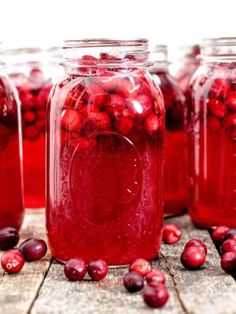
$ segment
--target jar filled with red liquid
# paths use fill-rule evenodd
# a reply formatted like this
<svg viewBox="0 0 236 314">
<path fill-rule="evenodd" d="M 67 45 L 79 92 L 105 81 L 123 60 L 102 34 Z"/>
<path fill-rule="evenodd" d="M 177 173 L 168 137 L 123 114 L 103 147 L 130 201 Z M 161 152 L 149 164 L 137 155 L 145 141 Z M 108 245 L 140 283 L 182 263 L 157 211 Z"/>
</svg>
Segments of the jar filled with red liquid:
<svg viewBox="0 0 236 314">
<path fill-rule="evenodd" d="M 52 254 L 57 260 L 65 261 L 76 256 L 82 257 L 87 261 L 98 258 L 104 259 L 111 265 L 122 265 L 131 263 L 135 258 L 141 257 L 152 260 L 158 253 L 161 240 L 163 212 L 163 199 L 162 195 L 163 179 L 163 153 L 164 107 L 161 92 L 154 84 L 148 70 L 148 40 L 127 40 L 123 41 L 111 40 L 65 41 L 64 52 L 65 76 L 57 83 L 52 93 L 47 115 L 48 126 L 47 143 L 47 230 Z"/>
<path fill-rule="evenodd" d="M 236 38 L 220 38 L 218 39 L 210 39 L 203 41 L 203 45 L 201 51 L 201 65 L 195 74 L 190 85 L 191 101 L 191 105 L 189 119 L 189 131 L 190 195 L 190 214 L 193 221 L 196 225 L 203 227 L 210 227 L 220 225 L 226 225 L 232 227 L 236 227 Z"/>
<path fill-rule="evenodd" d="M 8 78 L 4 73 L 1 64 L 0 77 L 0 228 L 11 226 L 19 229 L 21 225 L 24 211 L 23 198 L 22 169 L 22 143 L 21 128 L 20 105 L 16 90 Z"/>
<path fill-rule="evenodd" d="M 6 51 L 6 69 L 9 76 L 12 80 L 18 91 L 21 103 L 22 119 L 23 147 L 23 161 L 24 187 L 25 207 L 29 208 L 39 208 L 45 206 L 45 119 L 47 99 L 52 86 L 52 82 L 57 72 L 57 64 L 53 55 L 53 50 L 49 51 L 43 50 L 39 48 L 21 48 Z"/>
<path fill-rule="evenodd" d="M 192 76 L 198 67 L 200 63 L 199 59 L 198 59 L 200 52 L 200 46 L 198 45 L 192 45 L 188 46 L 184 46 L 180 48 L 182 56 L 180 62 L 180 66 L 176 73 L 174 75 L 180 86 L 185 95 L 186 95 L 188 88 L 190 80 Z"/>
<path fill-rule="evenodd" d="M 164 176 L 165 180 L 164 197 L 164 212 L 165 216 L 171 216 L 183 213 L 187 208 L 187 182 L 186 145 L 187 141 L 186 136 L 186 130 L 184 126 L 184 110 L 185 98 L 179 85 L 169 72 L 168 65 L 168 57 L 167 46 L 163 45 L 155 47 L 152 58 L 155 64 L 150 69 L 150 71 L 159 86 L 163 94 L 166 113 L 165 154 L 165 167 Z"/>
</svg>

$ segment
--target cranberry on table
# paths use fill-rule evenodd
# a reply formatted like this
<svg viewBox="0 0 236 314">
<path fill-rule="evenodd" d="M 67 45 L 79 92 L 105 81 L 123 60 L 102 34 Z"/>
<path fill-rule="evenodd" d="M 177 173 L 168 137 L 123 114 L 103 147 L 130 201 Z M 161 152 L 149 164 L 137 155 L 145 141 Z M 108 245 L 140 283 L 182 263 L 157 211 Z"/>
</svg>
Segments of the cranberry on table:
<svg viewBox="0 0 236 314">
<path fill-rule="evenodd" d="M 136 292 L 140 290 L 144 287 L 144 279 L 142 275 L 137 272 L 133 271 L 131 271 L 124 276 L 123 281 L 125 287 L 128 291 L 132 293 L 132 292 Z"/>
<path fill-rule="evenodd" d="M 87 268 L 89 276 L 94 280 L 97 281 L 99 281 L 103 279 L 107 276 L 108 272 L 108 266 L 106 262 L 103 260 L 99 259 L 97 260 L 93 260 L 88 263 L 88 268 Z"/>
<path fill-rule="evenodd" d="M 211 236 L 214 242 L 219 244 L 222 243 L 226 234 L 229 230 L 230 228 L 226 226 L 220 226 L 215 229 L 214 230 Z"/>
<path fill-rule="evenodd" d="M 12 250 L 7 251 L 3 254 L 1 259 L 1 263 L 3 270 L 10 274 L 19 272 L 23 267 L 24 265 L 24 256 L 17 250 L 12 249 Z"/>
<path fill-rule="evenodd" d="M 207 253 L 207 248 L 204 242 L 198 239 L 192 239 L 185 244 L 185 248 L 183 249 L 186 249 L 190 247 L 197 247 L 205 252 L 206 255 Z"/>
<path fill-rule="evenodd" d="M 183 266 L 188 269 L 191 270 L 199 269 L 205 262 L 206 260 L 206 256 L 204 251 L 198 247 L 194 246 L 196 247 L 190 247 L 184 250 L 181 255 L 180 259 Z"/>
<path fill-rule="evenodd" d="M 146 276 L 146 280 L 149 285 L 155 284 L 153 285 L 155 285 L 160 283 L 165 284 L 166 280 L 166 278 L 162 271 L 158 269 L 153 269 L 155 270 L 151 270 Z"/>
<path fill-rule="evenodd" d="M 169 294 L 168 290 L 164 284 L 161 284 L 155 287 L 149 286 L 150 285 L 145 286 L 142 292 L 144 302 L 149 306 L 155 308 L 160 308 L 164 306 L 168 300 L 169 298 Z"/>
<path fill-rule="evenodd" d="M 222 255 L 221 260 L 221 265 L 222 269 L 231 274 L 236 274 L 236 252 L 226 252 L 226 253 Z"/>
<path fill-rule="evenodd" d="M 78 281 L 83 279 L 85 275 L 87 270 L 87 266 L 85 262 L 82 258 L 73 258 L 66 262 L 65 266 L 64 267 L 64 273 L 68 280 L 73 281 Z"/>
<path fill-rule="evenodd" d="M 0 250 L 6 250 L 11 249 L 16 246 L 19 240 L 19 234 L 17 230 L 13 227 L 7 227 L 0 229 Z"/>
<path fill-rule="evenodd" d="M 138 259 L 137 259 L 130 265 L 129 270 L 131 272 L 136 272 L 143 276 L 144 278 L 151 270 L 151 265 L 147 260 L 140 258 Z"/>
<path fill-rule="evenodd" d="M 182 236 L 180 228 L 175 224 L 165 224 L 163 228 L 163 239 L 164 243 L 171 244 L 173 244 L 179 241 L 180 240 Z"/>
<path fill-rule="evenodd" d="M 231 252 L 235 252 L 236 254 L 236 239 L 228 239 L 224 241 L 221 247 L 222 253 Z"/>
<path fill-rule="evenodd" d="M 26 261 L 30 262 L 40 260 L 46 254 L 47 250 L 47 246 L 44 240 L 35 238 L 30 238 L 21 243 L 20 247 L 19 245 L 19 250 L 23 255 Z"/>
</svg>

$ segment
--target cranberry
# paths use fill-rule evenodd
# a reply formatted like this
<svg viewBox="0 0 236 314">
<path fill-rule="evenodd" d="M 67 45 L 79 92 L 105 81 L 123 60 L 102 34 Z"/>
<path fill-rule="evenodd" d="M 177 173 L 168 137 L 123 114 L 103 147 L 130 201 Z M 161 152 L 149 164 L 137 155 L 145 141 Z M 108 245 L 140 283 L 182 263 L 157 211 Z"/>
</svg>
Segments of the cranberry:
<svg viewBox="0 0 236 314">
<path fill-rule="evenodd" d="M 128 117 L 122 117 L 117 121 L 116 126 L 116 127 L 119 132 L 124 135 L 128 135 L 131 131 L 133 127 L 133 119 L 132 119 Z"/>
<path fill-rule="evenodd" d="M 108 130 L 110 128 L 111 124 L 110 118 L 107 113 L 103 112 L 96 112 L 98 113 L 93 112 L 95 113 L 91 113 L 90 118 L 90 125 L 97 130 L 101 131 Z"/>
<path fill-rule="evenodd" d="M 35 125 L 30 125 L 23 128 L 23 134 L 24 138 L 30 141 L 36 141 L 40 136 L 40 128 Z"/>
<path fill-rule="evenodd" d="M 125 102 L 123 98 L 117 94 L 111 94 L 108 99 L 107 106 L 107 111 L 111 114 L 116 117 L 121 113 L 125 106 Z"/>
<path fill-rule="evenodd" d="M 27 123 L 31 123 L 35 121 L 36 120 L 36 116 L 34 112 L 32 111 L 27 111 L 23 114 L 23 118 L 22 116 L 23 120 Z"/>
<path fill-rule="evenodd" d="M 62 117 L 61 122 L 62 128 L 66 129 L 70 131 L 79 131 L 81 127 L 81 116 L 78 112 L 77 110 L 71 109 L 67 109 L 62 112 Z"/>
<path fill-rule="evenodd" d="M 93 280 L 97 281 L 101 280 L 107 276 L 108 272 L 108 268 L 107 263 L 103 260 L 99 259 L 97 260 L 93 260 L 89 262 L 88 267 L 88 273 Z"/>
<path fill-rule="evenodd" d="M 148 134 L 152 135 L 156 133 L 158 131 L 160 124 L 158 116 L 154 114 L 151 114 L 146 118 L 145 123 L 145 129 Z"/>
<path fill-rule="evenodd" d="M 226 106 L 230 109 L 236 111 L 236 92 L 230 92 L 227 98 L 226 99 Z"/>
<path fill-rule="evenodd" d="M 144 280 L 143 276 L 138 273 L 134 271 L 132 271 L 125 275 L 123 281 L 125 288 L 130 292 L 136 292 L 142 289 L 144 285 Z"/>
<path fill-rule="evenodd" d="M 137 96 L 135 100 L 139 103 L 141 108 L 141 112 L 138 112 L 138 109 L 137 112 L 137 113 L 141 115 L 142 116 L 146 116 L 146 115 L 151 113 L 152 106 L 152 102 L 148 96 L 146 95 L 140 95 L 138 96 Z"/>
<path fill-rule="evenodd" d="M 225 114 L 225 111 L 226 113 L 224 102 L 223 104 L 220 100 L 213 98 L 211 100 L 210 98 L 208 105 L 209 109 L 214 116 L 218 118 L 223 118 Z"/>
<path fill-rule="evenodd" d="M 236 252 L 226 252 L 226 253 L 222 255 L 221 260 L 221 265 L 222 269 L 229 273 L 236 273 Z"/>
<path fill-rule="evenodd" d="M 224 241 L 221 247 L 222 251 L 222 253 L 231 252 L 235 252 L 236 254 L 236 240 L 234 239 L 228 239 Z"/>
<path fill-rule="evenodd" d="M 218 118 L 217 118 L 210 116 L 208 118 L 208 126 L 210 130 L 215 131 L 219 130 L 221 126 L 221 124 Z"/>
<path fill-rule="evenodd" d="M 211 236 L 214 242 L 219 244 L 222 243 L 226 234 L 229 230 L 231 228 L 224 226 L 220 226 L 215 229 L 214 230 Z"/>
<path fill-rule="evenodd" d="M 123 77 L 125 78 L 120 78 L 119 83 L 118 89 L 117 92 L 122 96 L 126 98 L 130 98 L 130 96 L 132 93 L 134 89 L 134 87 L 133 83 L 129 77 Z"/>
<path fill-rule="evenodd" d="M 230 228 L 226 233 L 224 238 L 227 239 L 235 239 L 236 241 L 236 228 Z"/>
<path fill-rule="evenodd" d="M 163 228 L 163 239 L 164 243 L 171 244 L 178 242 L 181 238 L 182 235 L 181 232 L 180 228 L 175 224 L 165 224 Z"/>
<path fill-rule="evenodd" d="M 236 113 L 232 113 L 230 114 L 229 114 L 225 117 L 224 122 L 225 127 L 228 128 L 234 128 L 236 125 Z"/>
<path fill-rule="evenodd" d="M 154 269 L 156 270 L 151 270 L 146 276 L 146 280 L 149 285 L 156 284 L 156 283 L 160 283 L 164 284 L 166 282 L 166 278 L 162 271 L 158 269 Z"/>
<path fill-rule="evenodd" d="M 73 258 L 66 262 L 64 269 L 65 276 L 71 281 L 78 281 L 83 279 L 85 275 L 87 270 L 87 266 L 84 260 L 80 258 Z"/>
<path fill-rule="evenodd" d="M 19 245 L 19 250 L 23 255 L 26 261 L 30 262 L 39 260 L 46 254 L 47 250 L 47 246 L 44 240 L 35 238 L 30 238 L 21 243 L 20 247 Z"/>
<path fill-rule="evenodd" d="M 0 229 L 0 250 L 4 250 L 4 251 L 12 248 L 18 243 L 19 239 L 19 234 L 17 230 L 15 228 L 11 227 L 7 227 Z"/>
<path fill-rule="evenodd" d="M 138 259 L 136 259 L 131 265 L 129 269 L 130 272 L 136 272 L 143 276 L 144 278 L 151 270 L 151 265 L 147 260 L 140 258 Z"/>
<path fill-rule="evenodd" d="M 180 258 L 181 262 L 185 268 L 192 270 L 198 269 L 199 268 L 204 264 L 206 260 L 206 256 L 204 251 L 198 247 L 194 246 L 188 248 L 183 251 Z"/>
<path fill-rule="evenodd" d="M 1 262 L 2 267 L 4 270 L 5 271 L 9 273 L 16 273 L 20 271 L 23 268 L 24 264 L 24 258 L 22 254 L 17 250 L 13 250 L 13 249 L 6 252 L 2 255 Z"/>
<path fill-rule="evenodd" d="M 226 96 L 229 90 L 229 85 L 225 79 L 215 79 L 212 84 L 211 86 L 210 93 L 210 97 L 216 97 L 216 98 L 220 97 L 221 98 Z"/>
<path fill-rule="evenodd" d="M 186 244 L 184 249 L 186 249 L 190 247 L 197 247 L 205 252 L 206 255 L 207 253 L 207 248 L 205 244 L 205 243 L 198 239 L 193 239 L 189 241 Z"/>
<path fill-rule="evenodd" d="M 148 306 L 155 308 L 160 308 L 164 306 L 168 300 L 169 298 L 169 293 L 165 285 L 163 284 L 159 284 L 158 286 L 154 287 L 148 285 L 144 288 L 142 293 L 144 301 Z"/>
<path fill-rule="evenodd" d="M 105 104 L 106 100 L 108 97 L 108 96 L 105 92 L 102 87 L 101 87 L 95 83 L 89 83 L 87 86 L 87 90 L 89 94 L 89 101 L 96 106 L 106 105 Z"/>
</svg>

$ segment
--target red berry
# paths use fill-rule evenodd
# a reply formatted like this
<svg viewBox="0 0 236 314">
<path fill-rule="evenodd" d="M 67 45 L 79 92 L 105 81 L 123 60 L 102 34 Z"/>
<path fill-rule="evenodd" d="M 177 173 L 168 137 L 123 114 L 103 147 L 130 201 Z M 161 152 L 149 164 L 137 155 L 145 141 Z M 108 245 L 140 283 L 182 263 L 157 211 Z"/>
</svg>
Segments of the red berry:
<svg viewBox="0 0 236 314">
<path fill-rule="evenodd" d="M 119 118 L 119 119 L 116 124 L 116 129 L 117 127 L 118 132 L 124 135 L 128 135 L 131 131 L 133 128 L 134 122 L 133 124 L 133 119 L 132 119 L 128 117 L 123 117 Z"/>
<path fill-rule="evenodd" d="M 221 98 L 226 96 L 229 90 L 229 86 L 228 82 L 224 79 L 215 79 L 212 84 L 211 86 L 210 93 L 210 97 L 214 97 L 219 98 L 217 97 Z"/>
<path fill-rule="evenodd" d="M 226 106 L 231 110 L 232 110 L 236 111 L 236 92 L 230 92 L 227 97 L 226 100 Z"/>
<path fill-rule="evenodd" d="M 88 273 L 93 280 L 98 281 L 99 281 L 106 277 L 108 273 L 108 268 L 107 263 L 103 260 L 99 259 L 97 260 L 93 260 L 89 262 L 88 267 Z"/>
<path fill-rule="evenodd" d="M 36 116 L 34 112 L 32 111 L 27 111 L 23 114 L 22 119 L 27 123 L 31 123 L 35 121 L 36 120 Z"/>
<path fill-rule="evenodd" d="M 184 249 L 186 249 L 190 247 L 197 247 L 205 252 L 206 255 L 207 253 L 207 248 L 205 244 L 205 243 L 198 239 L 193 239 L 189 241 L 186 244 Z"/>
<path fill-rule="evenodd" d="M 144 280 L 143 276 L 138 273 L 134 271 L 127 273 L 124 277 L 123 282 L 126 289 L 130 292 L 136 292 L 142 289 L 144 285 Z"/>
<path fill-rule="evenodd" d="M 215 131 L 219 130 L 221 126 L 221 124 L 218 118 L 217 118 L 210 116 L 209 115 L 207 122 L 208 126 L 210 130 Z"/>
<path fill-rule="evenodd" d="M 165 285 L 163 284 L 161 284 L 155 287 L 149 286 L 150 285 L 145 286 L 142 292 L 143 298 L 145 303 L 149 306 L 155 308 L 160 308 L 164 306 L 168 300 L 169 298 L 169 293 Z"/>
<path fill-rule="evenodd" d="M 111 114 L 116 117 L 120 115 L 125 106 L 125 102 L 123 98 L 117 94 L 111 94 L 108 99 L 107 106 L 107 111 Z"/>
<path fill-rule="evenodd" d="M 126 98 L 130 98 L 130 97 L 134 90 L 134 84 L 129 77 L 123 77 L 125 78 L 120 78 L 117 93 L 121 95 L 121 96 Z"/>
<path fill-rule="evenodd" d="M 142 116 L 145 116 L 151 113 L 152 107 L 152 102 L 150 98 L 146 95 L 140 95 L 135 98 L 135 102 L 139 104 L 139 108 L 136 109 L 136 113 L 137 113 Z"/>
<path fill-rule="evenodd" d="M 206 260 L 206 256 L 204 251 L 198 247 L 194 246 L 196 247 L 190 247 L 184 250 L 181 255 L 180 259 L 183 266 L 188 269 L 193 270 L 198 269 L 204 264 Z"/>
<path fill-rule="evenodd" d="M 11 227 L 6 227 L 1 229 L 0 230 L 0 250 L 7 250 L 11 249 L 18 243 L 19 239 L 19 234 L 17 230 L 15 228 Z"/>
<path fill-rule="evenodd" d="M 180 228 L 175 224 L 165 224 L 163 228 L 163 239 L 164 243 L 171 244 L 178 242 L 181 238 L 182 236 Z"/>
<path fill-rule="evenodd" d="M 151 270 L 151 265 L 147 260 L 140 258 L 138 259 L 136 259 L 130 266 L 129 271 L 132 272 L 136 272 L 143 276 L 144 278 Z"/>
<path fill-rule="evenodd" d="M 4 270 L 5 271 L 9 273 L 16 273 L 20 271 L 23 268 L 24 264 L 24 258 L 22 254 L 17 250 L 16 250 L 13 249 L 6 252 L 2 255 L 1 262 L 2 267 Z"/>
<path fill-rule="evenodd" d="M 229 273 L 236 273 L 236 252 L 226 252 L 226 253 L 222 255 L 221 260 L 221 265 L 222 269 Z"/>
<path fill-rule="evenodd" d="M 66 262 L 64 269 L 65 276 L 71 281 L 78 281 L 83 279 L 85 275 L 87 270 L 87 266 L 84 260 L 80 258 L 73 258 Z"/>
<path fill-rule="evenodd" d="M 160 126 L 160 124 L 158 116 L 154 114 L 151 114 L 146 118 L 145 123 L 145 129 L 148 134 L 151 135 L 155 134 L 158 130 Z"/>
<path fill-rule="evenodd" d="M 236 126 L 236 113 L 232 113 L 230 114 L 229 114 L 225 117 L 224 122 L 225 127 L 228 128 L 232 128 Z"/>
<path fill-rule="evenodd" d="M 236 228 L 230 228 L 226 233 L 224 239 L 235 239 L 236 241 Z"/>
<path fill-rule="evenodd" d="M 30 262 L 39 260 L 46 254 L 47 250 L 47 246 L 44 240 L 35 238 L 30 238 L 21 243 L 20 247 L 19 245 L 19 250 L 23 255 L 26 261 Z"/>
<path fill-rule="evenodd" d="M 90 114 L 90 118 L 89 122 L 90 126 L 98 131 L 102 131 L 109 130 L 111 125 L 111 123 L 110 118 L 107 113 L 103 112 L 95 112 Z"/>
<path fill-rule="evenodd" d="M 219 244 L 222 243 L 226 234 L 229 230 L 231 228 L 224 226 L 220 226 L 215 229 L 214 230 L 211 236 L 214 242 Z"/>
<path fill-rule="evenodd" d="M 104 89 L 95 83 L 91 83 L 87 84 L 87 90 L 89 94 L 89 102 L 97 106 L 105 105 L 106 101 L 108 97 L 108 95 L 109 94 L 105 93 Z"/>
<path fill-rule="evenodd" d="M 221 247 L 222 251 L 222 253 L 231 252 L 235 252 L 236 254 L 236 240 L 234 239 L 228 239 L 224 241 Z"/>
<path fill-rule="evenodd" d="M 78 112 L 77 110 L 71 109 L 67 109 L 62 112 L 61 124 L 62 128 L 66 129 L 70 131 L 79 131 L 81 127 L 81 116 Z"/>
<path fill-rule="evenodd" d="M 41 131 L 39 127 L 35 125 L 28 125 L 30 126 L 25 126 L 23 129 L 23 134 L 24 138 L 30 141 L 36 141 L 40 136 Z"/>
<path fill-rule="evenodd" d="M 153 269 L 155 270 L 151 270 L 146 276 L 146 280 L 149 285 L 160 283 L 165 284 L 166 280 L 166 278 L 162 271 L 158 269 Z"/>
<path fill-rule="evenodd" d="M 226 111 L 225 104 L 220 101 L 220 100 L 213 98 L 209 100 L 208 107 L 211 112 L 215 117 L 219 118 L 223 118 L 225 115 Z"/>
</svg>

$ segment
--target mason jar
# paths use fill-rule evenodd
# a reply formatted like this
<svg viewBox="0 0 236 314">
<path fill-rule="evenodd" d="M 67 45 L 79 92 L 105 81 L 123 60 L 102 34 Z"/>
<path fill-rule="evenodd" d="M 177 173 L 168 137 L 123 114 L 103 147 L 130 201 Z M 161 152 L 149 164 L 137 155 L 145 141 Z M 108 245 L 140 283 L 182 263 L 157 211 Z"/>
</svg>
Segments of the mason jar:
<svg viewBox="0 0 236 314">
<path fill-rule="evenodd" d="M 150 260 L 157 255 L 160 247 L 163 215 L 163 158 L 164 108 L 161 92 L 154 83 L 148 71 L 148 40 L 104 40 L 76 40 L 66 41 L 63 47 L 65 74 L 54 87 L 52 92 L 47 110 L 47 207 L 46 211 L 47 231 L 52 254 L 57 260 L 65 261 L 78 255 L 88 261 L 92 259 L 101 258 L 111 265 L 122 265 L 131 263 L 135 258 L 142 257 Z"/>
</svg>

